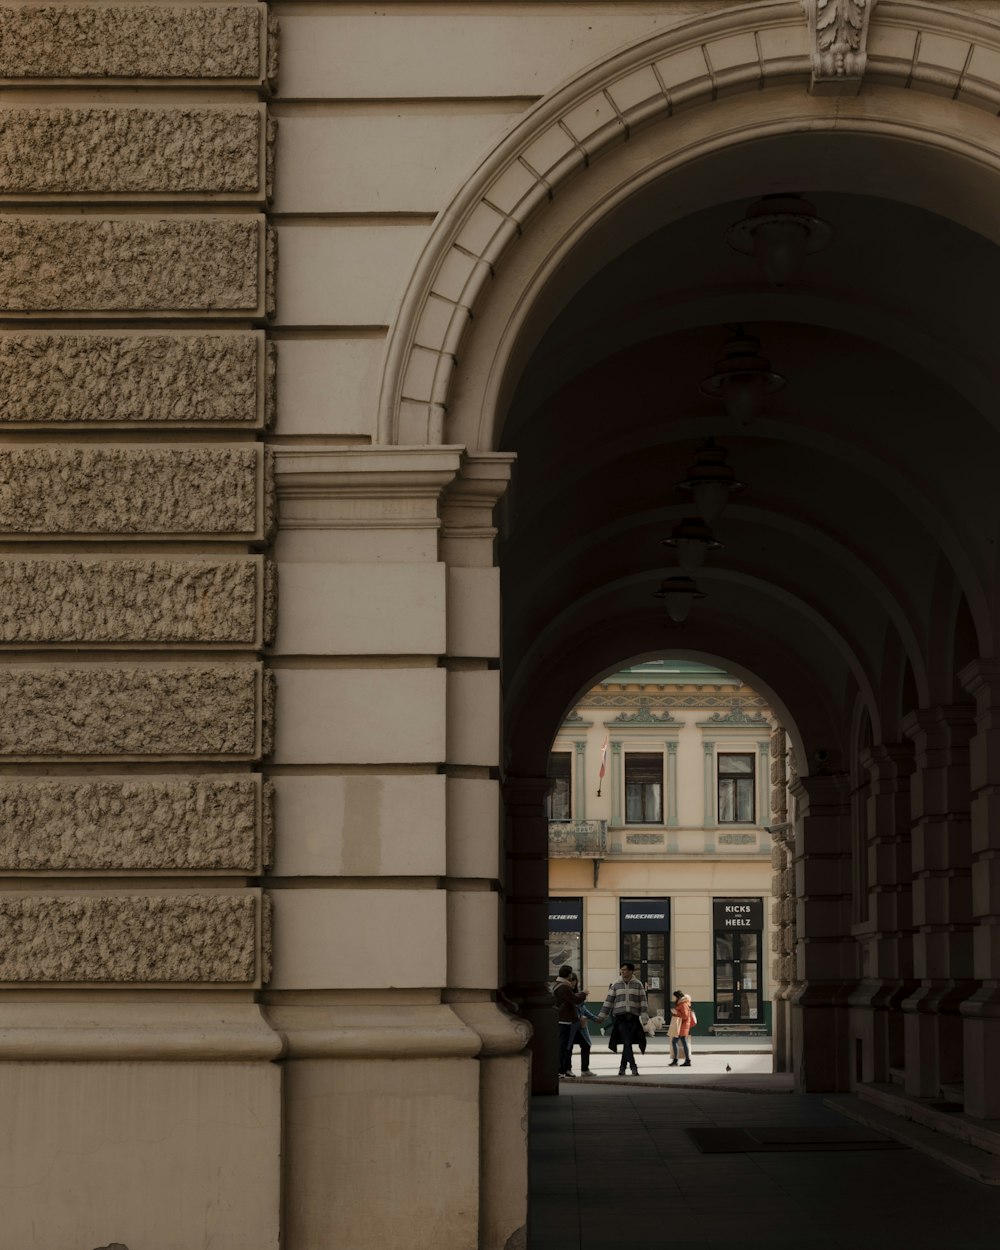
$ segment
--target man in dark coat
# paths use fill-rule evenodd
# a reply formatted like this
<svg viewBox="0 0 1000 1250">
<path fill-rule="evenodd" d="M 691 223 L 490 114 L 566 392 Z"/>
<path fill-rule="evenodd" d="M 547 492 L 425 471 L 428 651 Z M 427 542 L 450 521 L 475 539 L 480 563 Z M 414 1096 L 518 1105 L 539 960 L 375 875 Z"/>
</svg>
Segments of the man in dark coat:
<svg viewBox="0 0 1000 1250">
<path fill-rule="evenodd" d="M 648 1022 L 648 1006 L 644 984 L 635 975 L 635 964 L 625 962 L 621 967 L 621 978 L 612 984 L 597 1019 L 600 1024 L 610 1015 L 614 1018 L 609 1048 L 614 1053 L 620 1043 L 622 1049 L 619 1076 L 625 1076 L 627 1066 L 634 1077 L 638 1075 L 633 1048 L 637 1044 L 641 1052 L 645 1052 L 646 1038 L 645 1027 Z"/>
</svg>

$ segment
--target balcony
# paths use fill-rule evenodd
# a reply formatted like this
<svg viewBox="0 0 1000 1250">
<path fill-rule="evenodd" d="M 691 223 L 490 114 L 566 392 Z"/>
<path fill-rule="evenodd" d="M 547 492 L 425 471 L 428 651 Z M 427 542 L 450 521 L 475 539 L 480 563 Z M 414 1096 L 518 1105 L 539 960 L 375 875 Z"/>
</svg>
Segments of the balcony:
<svg viewBox="0 0 1000 1250">
<path fill-rule="evenodd" d="M 583 820 L 581 821 L 554 821 L 549 823 L 548 830 L 549 851 L 550 857 L 591 857 L 604 856 L 607 852 L 607 820 Z"/>
</svg>

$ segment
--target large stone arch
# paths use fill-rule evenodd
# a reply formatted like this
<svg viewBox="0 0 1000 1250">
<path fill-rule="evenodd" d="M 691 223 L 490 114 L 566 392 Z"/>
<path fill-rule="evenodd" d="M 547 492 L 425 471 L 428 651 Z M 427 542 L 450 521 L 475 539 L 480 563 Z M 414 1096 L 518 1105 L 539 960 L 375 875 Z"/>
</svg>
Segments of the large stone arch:
<svg viewBox="0 0 1000 1250">
<path fill-rule="evenodd" d="M 611 221 L 642 229 L 640 192 L 670 185 L 655 203 L 663 221 L 674 221 L 720 192 L 713 160 L 724 155 L 734 186 L 727 198 L 752 197 L 771 189 L 754 160 L 776 142 L 793 143 L 807 161 L 810 135 L 844 136 L 840 157 L 851 183 L 850 148 L 880 155 L 856 189 L 936 213 L 997 244 L 1000 234 L 989 206 L 1000 186 L 1000 27 L 942 6 L 883 1 L 866 9 L 866 42 L 842 73 L 831 71 L 815 41 L 812 6 L 777 0 L 720 11 L 631 45 L 544 98 L 483 161 L 439 217 L 410 280 L 387 347 L 381 384 L 379 438 L 402 447 L 461 446 L 486 459 L 501 447 L 501 426 L 517 377 L 548 322 L 610 242 Z M 991 655 L 995 641 L 986 551 L 970 559 L 963 537 L 943 524 L 944 546 L 973 616 L 983 656 Z M 897 308 L 865 322 L 865 335 L 943 380 L 956 371 L 942 352 L 930 353 Z M 839 837 L 847 803 L 836 778 L 800 776 L 800 810 L 821 841 Z M 821 984 L 810 1002 L 807 988 L 800 1003 L 821 1008 L 800 1044 L 815 1051 L 830 1043 L 825 1011 L 839 1006 L 834 990 Z M 802 1078 L 815 1089 L 846 1082 L 846 1019 L 838 1015 L 835 1056 L 826 1071 Z M 955 387 L 984 420 L 993 426 L 989 384 L 972 371 Z M 931 680 L 911 630 L 902 625 L 903 647 L 921 699 L 931 697 Z M 853 311 L 830 300 L 808 312 L 815 323 L 845 328 Z M 874 725 L 881 719 L 880 699 L 860 662 L 853 670 Z M 941 718 L 905 728 L 925 753 Z M 596 655 L 613 644 L 595 634 L 588 637 Z M 877 764 L 905 778 L 894 755 Z M 894 651 L 891 643 L 871 642 L 872 656 Z M 921 1039 L 915 1049 L 928 1056 L 934 1044 Z"/>
<path fill-rule="evenodd" d="M 387 345 L 380 397 L 380 441 L 410 445 L 437 442 L 460 431 L 466 444 L 486 451 L 495 439 L 492 421 L 506 363 L 535 296 L 570 249 L 613 204 L 647 180 L 719 148 L 790 131 L 825 128 L 921 147 L 923 155 L 972 167 L 972 178 L 1000 176 L 1000 143 L 990 121 L 1000 107 L 1000 27 L 971 15 L 911 0 L 881 0 L 872 19 L 866 63 L 842 88 L 855 94 L 862 81 L 871 88 L 863 103 L 815 72 L 816 51 L 800 0 L 772 0 L 700 17 L 632 45 L 540 101 L 482 163 L 442 213 L 413 271 Z M 992 238 L 999 232 L 986 204 L 963 198 L 952 184 L 896 187 Z M 485 343 L 497 342 L 487 375 L 456 411 L 455 372 L 460 357 L 466 380 Z M 652 123 L 659 123 L 653 153 L 618 159 L 622 175 L 596 186 L 608 153 L 636 143 Z M 568 232 L 539 211 L 562 200 L 576 181 L 591 187 L 586 214 L 573 205 Z M 706 104 L 722 105 L 738 96 L 739 109 L 689 135 L 687 123 Z M 469 331 L 489 297 L 504 310 L 492 315 L 505 329 L 500 336 Z M 787 108 L 772 116 L 763 104 L 780 88 L 792 88 Z M 519 284 L 496 295 L 516 253 Z M 536 256 L 524 282 L 526 243 Z M 911 92 L 902 111 L 897 91 Z"/>
</svg>

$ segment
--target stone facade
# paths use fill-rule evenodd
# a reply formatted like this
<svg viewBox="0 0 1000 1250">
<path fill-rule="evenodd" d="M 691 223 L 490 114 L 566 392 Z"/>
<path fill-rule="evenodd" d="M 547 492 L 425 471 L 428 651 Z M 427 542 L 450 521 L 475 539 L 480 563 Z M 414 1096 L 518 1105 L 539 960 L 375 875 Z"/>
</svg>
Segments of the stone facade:
<svg viewBox="0 0 1000 1250">
<path fill-rule="evenodd" d="M 2 506 L 2 532 L 7 536 L 125 536 L 200 535 L 253 538 L 262 534 L 266 522 L 263 513 L 264 463 L 260 447 L 174 446 L 148 447 L 100 445 L 69 446 L 63 445 L 12 445 L 0 449 L 0 502 Z"/>
<path fill-rule="evenodd" d="M 0 871 L 11 872 L 216 872 L 259 874 L 270 859 L 270 790 L 262 790 L 258 775 L 238 777 L 103 777 L 59 779 L 19 778 L 0 781 Z"/>
<path fill-rule="evenodd" d="M 261 558 L 180 560 L 111 558 L 50 558 L 0 559 L 0 643 L 25 645 L 52 644 L 94 645 L 121 644 L 219 644 L 259 646 L 262 642 L 266 582 Z"/>
<path fill-rule="evenodd" d="M 255 82 L 264 76 L 261 52 L 265 8 L 261 5 L 154 6 L 141 4 L 121 6 L 43 4 L 0 7 L 0 79 L 22 82 L 34 79 L 142 79 L 165 80 L 185 79 L 238 80 Z"/>
<path fill-rule="evenodd" d="M 159 333 L 126 332 L 115 334 L 96 331 L 89 333 L 28 332 L 0 333 L 0 422 L 7 424 L 41 424 L 234 425 L 254 427 L 267 421 L 266 351 L 262 334 L 253 332 Z"/>
<path fill-rule="evenodd" d="M 170 759 L 200 756 L 255 760 L 262 754 L 264 705 L 261 667 L 249 664 L 185 665 L 137 665 L 70 667 L 13 665 L 0 672 L 0 698 L 6 711 L 0 730 L 0 756 L 10 759 L 151 757 Z"/>
<path fill-rule="evenodd" d="M 61 318 L 90 312 L 133 316 L 239 312 L 260 317 L 265 313 L 265 236 L 263 219 L 215 217 L 152 219 L 115 217 L 89 218 L 10 216 L 0 220 L 0 314 L 47 312 Z"/>
<path fill-rule="evenodd" d="M 666 650 L 743 671 L 761 704 L 712 693 L 713 730 L 742 735 L 761 706 L 773 708 L 796 752 L 771 751 L 778 852 L 773 865 L 777 1052 L 801 1089 L 824 1091 L 898 1081 L 918 1100 L 947 1088 L 973 1119 L 1000 1119 L 995 777 L 996 655 L 995 354 L 986 314 L 997 284 L 1000 54 L 998 3 L 667 0 L 397 5 L 49 0 L 0 3 L 0 198 L 0 749 L 6 768 L 0 791 L 0 1109 L 11 1148 L 0 1163 L 41 1179 L 14 1190 L 3 1215 L 13 1245 L 298 1250 L 348 1241 L 354 1250 L 522 1250 L 527 1243 L 526 1090 L 555 1069 L 545 963 L 546 760 L 565 710 L 602 675 Z M 674 492 L 698 439 L 723 439 L 742 483 L 689 622 L 667 627 L 654 593 L 666 536 L 692 505 Z M 700 389 L 733 323 L 763 326 L 784 388 L 749 429 Z M 817 198 L 799 277 L 775 289 L 744 250 L 754 196 L 793 189 Z M 605 703 L 630 734 L 684 718 L 681 701 Z M 747 834 L 698 825 L 723 897 Z M 668 845 L 664 842 L 624 842 L 636 859 Z"/>
<path fill-rule="evenodd" d="M 255 983 L 259 980 L 258 943 L 260 900 L 258 892 L 245 891 L 212 893 L 183 891 L 170 894 L 0 894 L 0 983 Z"/>
<path fill-rule="evenodd" d="M 264 120 L 259 105 L 240 108 L 164 109 L 132 108 L 84 108 L 10 109 L 0 116 L 0 195 L 57 194 L 148 195 L 189 192 L 263 194 L 262 155 Z"/>
</svg>

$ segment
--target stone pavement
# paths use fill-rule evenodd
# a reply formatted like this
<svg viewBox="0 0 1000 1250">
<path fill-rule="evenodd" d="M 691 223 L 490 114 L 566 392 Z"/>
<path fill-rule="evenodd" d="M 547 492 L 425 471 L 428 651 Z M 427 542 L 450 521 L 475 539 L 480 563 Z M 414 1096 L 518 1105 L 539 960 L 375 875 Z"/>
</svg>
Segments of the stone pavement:
<svg viewBox="0 0 1000 1250">
<path fill-rule="evenodd" d="M 672 1069 L 670 1076 L 651 1074 L 649 1086 L 627 1077 L 560 1083 L 560 1096 L 532 1099 L 529 1250 L 596 1250 L 625 1244 L 643 1250 L 675 1245 L 682 1250 L 920 1250 L 996 1250 L 1000 1225 L 1000 1189 L 968 1178 L 915 1150 L 782 1151 L 771 1153 L 701 1154 L 685 1128 L 695 1126 L 844 1128 L 852 1122 L 824 1105 L 823 1095 L 792 1095 L 764 1075 L 757 1078 L 758 1092 L 734 1092 L 734 1076 L 714 1076 L 719 1088 L 698 1088 Z"/>
</svg>

